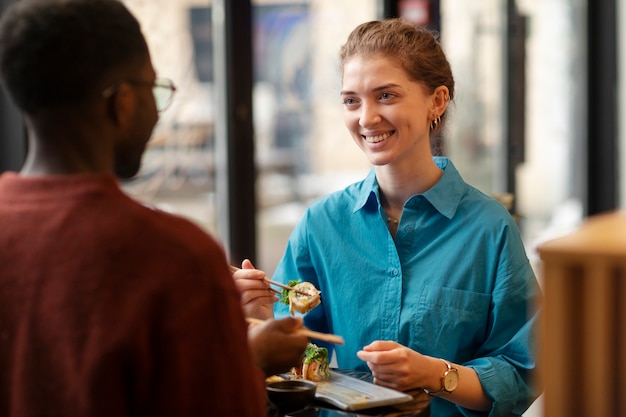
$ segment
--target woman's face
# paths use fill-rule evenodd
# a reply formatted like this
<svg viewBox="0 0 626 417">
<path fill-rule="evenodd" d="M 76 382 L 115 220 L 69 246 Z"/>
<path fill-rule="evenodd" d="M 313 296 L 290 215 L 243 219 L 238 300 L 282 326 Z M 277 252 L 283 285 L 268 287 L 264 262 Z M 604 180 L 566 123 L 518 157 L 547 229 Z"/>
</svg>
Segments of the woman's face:
<svg viewBox="0 0 626 417">
<path fill-rule="evenodd" d="M 344 105 L 344 121 L 353 138 L 372 164 L 378 166 L 404 162 L 412 164 L 424 157 L 431 158 L 429 138 L 429 129 L 433 106 L 433 95 L 427 94 L 423 85 L 410 79 L 394 58 L 380 55 L 362 57 L 357 55 L 350 58 L 344 65 L 342 90 L 341 94 Z"/>
</svg>

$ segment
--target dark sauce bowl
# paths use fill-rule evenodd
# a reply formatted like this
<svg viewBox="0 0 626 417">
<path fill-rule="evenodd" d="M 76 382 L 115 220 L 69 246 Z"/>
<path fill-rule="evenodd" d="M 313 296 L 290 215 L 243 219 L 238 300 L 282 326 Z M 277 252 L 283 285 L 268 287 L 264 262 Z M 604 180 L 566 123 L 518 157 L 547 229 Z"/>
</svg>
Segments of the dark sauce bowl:
<svg viewBox="0 0 626 417">
<path fill-rule="evenodd" d="M 268 399 L 281 413 L 297 410 L 303 408 L 314 400 L 317 386 L 314 382 L 303 380 L 285 380 L 268 383 L 266 389 Z"/>
</svg>

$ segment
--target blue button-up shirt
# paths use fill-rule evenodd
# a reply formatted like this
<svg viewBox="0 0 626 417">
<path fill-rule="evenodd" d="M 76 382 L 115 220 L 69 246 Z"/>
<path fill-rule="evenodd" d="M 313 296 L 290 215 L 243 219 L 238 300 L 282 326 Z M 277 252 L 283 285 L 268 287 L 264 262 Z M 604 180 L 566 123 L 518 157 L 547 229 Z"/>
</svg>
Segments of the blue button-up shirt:
<svg viewBox="0 0 626 417">
<path fill-rule="evenodd" d="M 412 196 L 405 204 L 395 241 L 388 230 L 387 217 L 380 203 L 379 189 L 374 170 L 364 179 L 311 205 L 293 231 L 284 255 L 275 272 L 274 279 L 283 282 L 296 278 L 313 283 L 322 293 L 322 304 L 305 315 L 305 324 L 311 329 L 343 335 L 346 345 L 335 347 L 339 368 L 368 370 L 367 365 L 355 355 L 358 350 L 375 340 L 394 340 L 423 354 L 446 359 L 475 369 L 487 394 L 494 401 L 491 413 L 478 413 L 460 408 L 442 399 L 432 400 L 431 416 L 520 415 L 537 395 L 531 386 L 530 373 L 535 367 L 534 348 L 537 302 L 540 292 L 515 222 L 500 203 L 465 183 L 452 163 L 446 158 L 435 157 L 435 161 L 444 172 L 438 183 L 425 193 Z M 276 317 L 289 314 L 287 305 L 276 303 Z"/>
</svg>

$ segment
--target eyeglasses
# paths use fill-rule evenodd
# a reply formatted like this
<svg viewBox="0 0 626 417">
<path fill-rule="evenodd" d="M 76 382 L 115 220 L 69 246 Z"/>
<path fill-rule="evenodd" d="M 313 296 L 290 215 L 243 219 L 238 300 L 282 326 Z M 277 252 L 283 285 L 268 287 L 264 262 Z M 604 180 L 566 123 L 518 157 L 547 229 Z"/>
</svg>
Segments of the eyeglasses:
<svg viewBox="0 0 626 417">
<path fill-rule="evenodd" d="M 157 111 L 162 112 L 168 108 L 177 89 L 173 82 L 169 79 L 165 78 L 158 78 L 153 82 L 134 80 L 124 80 L 104 90 L 102 94 L 103 98 L 109 98 L 116 92 L 119 87 L 120 83 L 124 82 L 132 85 L 141 86 L 148 86 L 152 88 L 152 92 L 155 100 Z"/>
</svg>

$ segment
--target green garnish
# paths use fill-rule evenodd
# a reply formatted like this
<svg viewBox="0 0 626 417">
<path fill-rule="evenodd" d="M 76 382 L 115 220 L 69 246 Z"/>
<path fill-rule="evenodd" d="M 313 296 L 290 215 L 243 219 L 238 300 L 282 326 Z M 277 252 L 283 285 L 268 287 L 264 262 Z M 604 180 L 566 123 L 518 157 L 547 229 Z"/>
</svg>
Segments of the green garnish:
<svg viewBox="0 0 626 417">
<path fill-rule="evenodd" d="M 306 348 L 304 354 L 304 363 L 319 362 L 328 361 L 328 349 L 324 347 L 319 347 L 313 343 L 309 343 Z"/>
<path fill-rule="evenodd" d="M 289 294 L 291 291 L 286 289 L 282 289 L 281 297 L 280 302 L 284 304 L 289 304 Z M 302 281 L 298 279 L 296 280 L 292 280 L 288 281 L 287 285 L 290 287 L 293 287 Z"/>
</svg>

